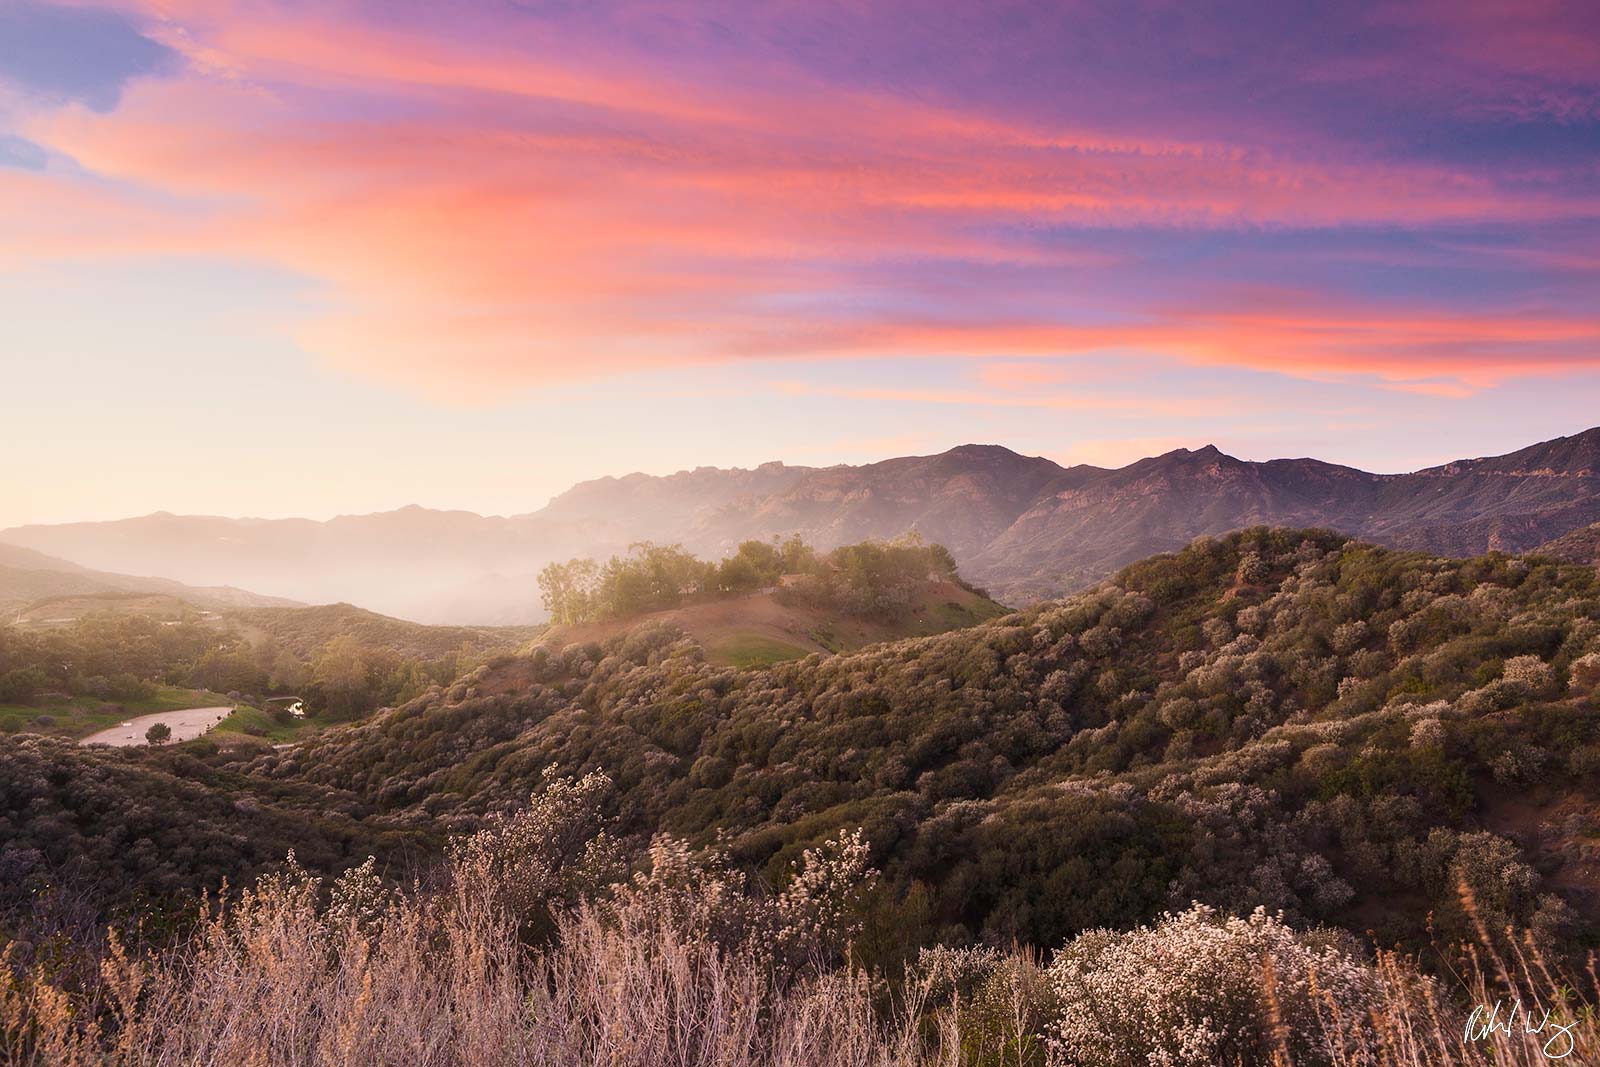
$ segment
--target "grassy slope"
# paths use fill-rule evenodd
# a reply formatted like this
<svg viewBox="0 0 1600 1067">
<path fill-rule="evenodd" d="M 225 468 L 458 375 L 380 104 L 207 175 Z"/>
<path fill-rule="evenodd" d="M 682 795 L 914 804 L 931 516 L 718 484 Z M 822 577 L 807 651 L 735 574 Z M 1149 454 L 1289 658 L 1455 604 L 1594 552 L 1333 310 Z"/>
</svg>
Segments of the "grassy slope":
<svg viewBox="0 0 1600 1067">
<path fill-rule="evenodd" d="M 771 593 L 731 597 L 635 617 L 552 629 L 547 639 L 557 645 L 602 642 L 650 622 L 664 622 L 677 626 L 703 646 L 710 662 L 735 666 L 761 666 L 818 653 L 850 651 L 885 641 L 941 633 L 970 626 L 1009 613 L 1008 608 L 949 583 L 929 583 L 906 617 L 890 622 L 840 616 L 817 609 L 780 603 Z"/>
<path fill-rule="evenodd" d="M 105 702 L 92 697 L 76 697 L 65 700 L 44 700 L 32 705 L 0 704 L 0 732 L 11 733 L 19 731 L 71 738 L 81 737 L 139 715 L 198 707 L 218 706 L 229 703 L 226 697 L 205 691 L 163 686 L 152 699 L 121 702 Z"/>
</svg>

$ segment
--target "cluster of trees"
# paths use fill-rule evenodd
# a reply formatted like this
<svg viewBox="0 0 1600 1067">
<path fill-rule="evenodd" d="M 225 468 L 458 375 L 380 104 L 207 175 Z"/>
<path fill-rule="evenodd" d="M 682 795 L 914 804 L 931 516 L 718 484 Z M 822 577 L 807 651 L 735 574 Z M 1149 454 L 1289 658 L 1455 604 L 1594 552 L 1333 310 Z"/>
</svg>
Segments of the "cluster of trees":
<svg viewBox="0 0 1600 1067">
<path fill-rule="evenodd" d="M 602 565 L 586 557 L 548 565 L 537 577 L 543 603 L 554 623 L 568 625 L 615 618 L 625 618 L 678 606 L 697 599 L 726 594 L 745 593 L 776 584 L 784 573 L 795 573 L 816 567 L 816 554 L 796 536 L 781 544 L 752 540 L 742 543 L 736 553 L 718 563 L 701 560 L 678 545 L 660 546 L 645 541 L 631 545 L 627 555 L 612 557 Z"/>
<path fill-rule="evenodd" d="M 825 556 L 821 565 L 806 571 L 799 580 L 782 590 L 779 597 L 846 614 L 878 619 L 894 619 L 911 610 L 916 595 L 931 580 L 951 583 L 984 598 L 988 594 L 961 579 L 952 555 L 942 544 L 927 544 L 913 534 L 893 541 L 868 541 L 838 548 Z"/>
<path fill-rule="evenodd" d="M 225 693 L 235 692 L 252 697 L 291 694 L 303 697 L 312 713 L 331 719 L 352 718 L 378 707 L 395 705 L 410 700 L 436 685 L 446 685 L 481 662 L 486 654 L 470 643 L 440 655 L 423 657 L 382 645 L 367 644 L 353 634 L 339 634 L 301 654 L 281 645 L 271 634 L 254 645 L 232 642 L 214 646 L 198 658 L 188 676 L 189 685 Z"/>
<path fill-rule="evenodd" d="M 50 692 L 92 696 L 108 700 L 138 700 L 149 696 L 156 683 L 182 684 L 198 660 L 219 642 L 216 630 L 196 620 L 164 621 L 144 616 L 109 613 L 91 614 L 68 626 L 33 631 L 0 625 L 0 703 L 27 704 Z"/>
<path fill-rule="evenodd" d="M 926 544 L 914 534 L 894 541 L 868 541 L 820 554 L 796 535 L 782 541 L 745 540 L 734 554 L 716 563 L 701 560 L 677 545 L 633 544 L 626 556 L 614 556 L 602 565 L 584 557 L 547 566 L 538 577 L 543 603 L 554 623 L 568 625 L 608 619 L 628 618 L 708 598 L 776 587 L 786 577 L 792 580 L 783 596 L 859 615 L 890 617 L 907 609 L 916 590 L 932 579 L 960 582 L 953 556 L 940 544 Z"/>
</svg>

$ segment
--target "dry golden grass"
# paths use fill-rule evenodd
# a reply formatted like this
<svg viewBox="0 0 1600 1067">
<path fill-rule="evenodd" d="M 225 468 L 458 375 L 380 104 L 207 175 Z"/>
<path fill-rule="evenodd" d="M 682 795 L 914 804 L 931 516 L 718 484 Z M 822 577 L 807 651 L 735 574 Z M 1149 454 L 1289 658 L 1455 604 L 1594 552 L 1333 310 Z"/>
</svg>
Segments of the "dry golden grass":
<svg viewBox="0 0 1600 1067">
<path fill-rule="evenodd" d="M 603 854 L 603 835 L 578 833 L 592 781 L 552 787 L 543 806 L 487 830 L 456 851 L 442 889 L 396 893 L 384 888 L 367 865 L 346 873 L 328 891 L 292 863 L 224 906 L 212 904 L 187 940 L 165 952 L 133 951 L 109 937 L 96 981 L 57 981 L 7 947 L 0 970 L 0 1067 L 715 1067 L 1149 1067 L 1158 1060 L 1133 1052 L 1142 1020 L 1094 1008 L 1096 1023 L 1129 1035 L 1096 1043 L 1093 1061 L 1081 1059 L 1083 1016 L 1072 1022 L 1079 1043 L 1063 1042 L 1067 1014 L 1089 1010 L 1034 953 L 947 949 L 927 953 L 894 987 L 846 963 L 837 934 L 850 926 L 838 906 L 865 879 L 864 848 L 852 834 L 809 855 L 784 893 L 758 896 L 730 868 L 666 840 L 656 842 L 651 872 L 554 904 Z M 1265 931 L 1279 947 L 1259 953 L 1259 990 L 1245 970 L 1243 1010 L 1235 988 L 1232 1017 L 1257 1031 L 1227 1045 L 1236 1067 L 1507 1067 L 1600 1062 L 1600 990 L 1592 958 L 1581 983 L 1561 971 L 1528 937 L 1496 937 L 1480 923 L 1479 946 L 1464 951 L 1453 989 L 1425 975 L 1406 956 L 1385 952 L 1372 959 L 1296 953 L 1295 935 L 1258 917 L 1203 926 L 1210 911 L 1196 910 L 1140 933 L 1149 960 L 1206 940 L 1221 960 L 1250 960 Z M 1110 1003 L 1140 1004 L 1176 1024 L 1207 1028 L 1212 982 L 1163 994 L 1174 978 L 1134 964 L 1124 950 Z M 1519 1002 L 1528 1015 L 1483 1033 L 1468 1033 L 1470 1007 Z M 1163 1067 L 1214 1067 L 1205 1052 L 1181 1051 L 1158 1058 Z M 1190 941 L 1150 946 L 1168 928 Z"/>
</svg>

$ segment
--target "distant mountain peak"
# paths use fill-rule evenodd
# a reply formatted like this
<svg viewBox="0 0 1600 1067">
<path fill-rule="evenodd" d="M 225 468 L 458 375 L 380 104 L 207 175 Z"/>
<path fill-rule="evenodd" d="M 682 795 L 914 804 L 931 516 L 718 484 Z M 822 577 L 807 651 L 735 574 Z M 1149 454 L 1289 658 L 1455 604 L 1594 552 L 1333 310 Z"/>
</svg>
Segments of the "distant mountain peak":
<svg viewBox="0 0 1600 1067">
<path fill-rule="evenodd" d="M 1013 450 L 1004 446 L 995 444 L 967 443 L 948 449 L 943 455 L 982 456 L 1011 456 L 1019 458 L 1026 458 Z"/>
<path fill-rule="evenodd" d="M 1169 468 L 1177 465 L 1206 464 L 1224 460 L 1236 463 L 1244 462 L 1223 452 L 1215 444 L 1208 444 L 1196 449 L 1179 447 L 1145 460 L 1141 460 L 1122 469 L 1136 468 L 1142 466 L 1152 466 L 1160 468 Z"/>
</svg>

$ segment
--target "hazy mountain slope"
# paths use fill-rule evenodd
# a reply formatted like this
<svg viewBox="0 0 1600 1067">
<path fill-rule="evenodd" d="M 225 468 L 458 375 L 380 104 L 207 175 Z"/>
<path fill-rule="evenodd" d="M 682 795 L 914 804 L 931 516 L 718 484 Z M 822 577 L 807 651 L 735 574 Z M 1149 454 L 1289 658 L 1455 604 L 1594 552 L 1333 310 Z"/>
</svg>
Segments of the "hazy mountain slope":
<svg viewBox="0 0 1600 1067">
<path fill-rule="evenodd" d="M 1574 529 L 1600 520 L 1600 427 L 1575 435 L 1537 444 L 1500 457 L 1465 460 L 1389 479 L 1379 494 L 1379 510 L 1360 532 L 1388 543 L 1460 555 L 1492 550 L 1526 551 Z"/>
<path fill-rule="evenodd" d="M 340 516 L 322 523 L 300 519 L 271 520 L 156 514 L 122 521 L 22 527 L 0 533 L 0 540 L 33 548 L 52 547 L 85 564 L 112 569 L 156 571 L 193 583 L 232 582 L 302 602 L 347 602 L 421 622 L 460 621 L 482 624 L 526 622 L 538 617 L 536 570 L 551 558 L 572 553 L 570 545 L 501 517 L 409 507 L 394 511 L 360 516 Z"/>
<path fill-rule="evenodd" d="M 947 546 L 958 558 L 973 557 L 1032 504 L 1043 487 L 1062 474 L 1062 468 L 1047 459 L 1021 456 L 1000 446 L 964 445 L 935 456 L 898 458 L 862 467 L 838 467 L 808 472 L 785 491 L 767 498 L 749 511 L 726 505 L 700 526 L 699 537 L 718 537 L 724 546 L 749 538 L 797 533 L 822 550 L 914 529 L 930 540 Z"/>
<path fill-rule="evenodd" d="M 633 536 L 632 531 L 644 531 L 644 537 L 660 536 L 652 531 L 676 531 L 695 526 L 708 514 L 735 505 L 747 508 L 757 502 L 782 494 L 798 482 L 818 472 L 816 468 L 790 466 L 774 461 L 749 470 L 703 467 L 658 478 L 636 473 L 621 477 L 607 477 L 584 482 L 556 497 L 536 517 L 547 524 L 573 523 L 597 527 L 602 536 L 609 527 L 616 536 Z"/>
<path fill-rule="evenodd" d="M 0 609 L 9 610 L 38 600 L 65 596 L 92 595 L 112 591 L 108 584 L 93 577 L 92 573 L 65 571 L 24 569 L 0 565 Z"/>
<path fill-rule="evenodd" d="M 138 593 L 175 597 L 197 608 L 216 611 L 252 607 L 294 606 L 295 601 L 253 593 L 229 586 L 195 587 L 168 578 L 135 576 L 98 571 L 19 546 L 0 543 L 0 611 L 13 611 L 37 601 L 65 597 L 89 597 Z"/>
<path fill-rule="evenodd" d="M 966 446 L 938 456 L 900 459 L 858 468 L 817 469 L 770 463 L 752 470 L 700 469 L 660 478 L 637 475 L 581 483 L 536 513 L 505 518 L 411 507 L 367 516 L 346 516 L 323 522 L 182 516 L 161 513 L 125 521 L 22 527 L 0 532 L 0 541 L 36 548 L 49 547 L 91 565 L 163 570 L 191 581 L 214 581 L 220 575 L 302 600 L 345 602 L 424 622 L 525 623 L 542 618 L 535 577 L 544 564 L 582 554 L 605 558 L 640 540 L 682 544 L 699 555 L 718 558 L 745 539 L 801 532 L 820 549 L 917 528 L 966 556 L 1009 524 L 1060 467 L 992 446 Z"/>
<path fill-rule="evenodd" d="M 1018 603 L 1089 583 L 1136 559 L 1180 546 L 1200 535 L 1221 533 L 1255 524 L 1356 528 L 1370 508 L 1378 476 L 1313 460 L 1285 460 L 1262 463 L 1240 461 L 1211 446 L 1195 451 L 1182 449 L 1111 471 L 1066 470 L 1029 510 L 971 560 L 970 573 Z"/>
<path fill-rule="evenodd" d="M 0 540 L 109 570 L 165 574 L 188 583 L 237 585 L 307 601 L 344 601 L 423 622 L 526 623 L 541 619 L 535 580 L 541 566 L 579 554 L 605 558 L 640 540 L 681 544 L 700 556 L 720 557 L 745 539 L 799 533 L 820 549 L 913 530 L 950 547 L 965 574 L 1013 604 L 1078 589 L 1145 555 L 1257 523 L 1329 527 L 1385 544 L 1462 556 L 1491 550 L 1526 551 L 1600 518 L 1600 428 L 1492 458 L 1463 460 L 1410 474 L 1379 475 L 1305 458 L 1250 463 L 1214 449 L 1178 450 L 1112 470 L 1083 466 L 1070 468 L 995 446 L 965 445 L 934 456 L 898 458 L 858 467 L 807 468 L 768 462 L 752 470 L 701 468 L 664 477 L 636 474 L 581 483 L 536 512 L 506 518 L 411 508 L 322 522 L 155 515 L 115 522 L 22 527 L 0 532 Z"/>
</svg>

